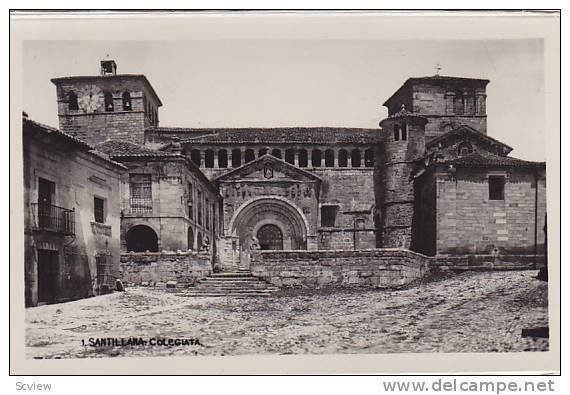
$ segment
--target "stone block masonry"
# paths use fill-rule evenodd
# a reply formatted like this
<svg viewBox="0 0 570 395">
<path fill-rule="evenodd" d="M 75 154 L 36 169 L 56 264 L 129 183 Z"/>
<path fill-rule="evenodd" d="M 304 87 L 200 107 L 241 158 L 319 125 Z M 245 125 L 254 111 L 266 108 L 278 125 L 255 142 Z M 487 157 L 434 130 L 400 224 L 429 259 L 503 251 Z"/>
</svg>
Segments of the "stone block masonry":
<svg viewBox="0 0 570 395">
<path fill-rule="evenodd" d="M 339 250 L 317 251 L 259 251 L 252 255 L 251 268 L 252 274 L 278 286 L 285 287 L 306 287 L 310 288 L 329 287 L 397 288 L 407 285 L 424 277 L 428 272 L 433 258 L 404 249 L 371 249 L 369 250 L 343 251 Z"/>
<path fill-rule="evenodd" d="M 184 252 L 168 252 L 164 251 L 155 253 L 125 253 L 121 254 L 121 267 L 122 281 L 127 284 L 132 284 L 139 285 L 142 283 L 166 284 L 170 281 L 176 281 L 178 286 L 188 286 L 205 277 L 212 273 L 211 257 L 207 254 L 200 254 L 192 251 Z"/>
</svg>

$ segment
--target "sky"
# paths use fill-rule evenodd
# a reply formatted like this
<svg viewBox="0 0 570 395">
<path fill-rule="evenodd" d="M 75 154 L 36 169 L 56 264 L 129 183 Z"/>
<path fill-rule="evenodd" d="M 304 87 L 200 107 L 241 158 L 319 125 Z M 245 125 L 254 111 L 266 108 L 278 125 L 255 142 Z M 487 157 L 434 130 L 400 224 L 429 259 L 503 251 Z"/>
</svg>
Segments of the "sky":
<svg viewBox="0 0 570 395">
<path fill-rule="evenodd" d="M 544 105 L 544 65 L 542 40 L 371 40 L 223 40 L 164 41 L 26 41 L 23 48 L 23 108 L 33 120 L 58 127 L 55 85 L 50 82 L 50 78 L 77 75 L 98 75 L 99 61 L 108 55 L 117 62 L 118 73 L 145 74 L 164 104 L 159 111 L 160 126 L 197 127 L 224 127 L 333 126 L 375 128 L 388 113 L 382 105 L 408 78 L 435 75 L 437 64 L 441 65 L 441 75 L 490 79 L 487 96 L 488 134 L 513 147 L 512 156 L 530 160 L 545 160 Z"/>
</svg>

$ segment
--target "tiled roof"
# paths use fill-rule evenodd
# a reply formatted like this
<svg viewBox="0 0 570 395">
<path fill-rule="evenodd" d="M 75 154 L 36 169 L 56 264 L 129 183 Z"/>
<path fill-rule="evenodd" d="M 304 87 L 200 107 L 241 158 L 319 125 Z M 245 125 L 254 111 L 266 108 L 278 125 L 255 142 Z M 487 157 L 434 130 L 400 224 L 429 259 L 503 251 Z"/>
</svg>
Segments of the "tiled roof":
<svg viewBox="0 0 570 395">
<path fill-rule="evenodd" d="M 435 163 L 433 164 L 442 164 L 459 166 L 474 167 L 498 166 L 519 167 L 541 167 L 545 166 L 545 162 L 538 162 L 528 161 L 512 157 L 504 156 L 500 156 L 485 152 L 474 152 L 474 153 L 460 157 Z"/>
<path fill-rule="evenodd" d="M 424 124 L 428 122 L 428 119 L 421 115 L 420 114 L 411 112 L 407 110 L 406 109 L 404 104 L 402 104 L 401 107 L 400 111 L 388 116 L 388 117 L 380 122 L 381 127 L 383 123 L 386 119 L 411 118 L 418 120 L 416 121 L 424 122 Z"/>
<path fill-rule="evenodd" d="M 61 131 L 60 130 L 44 124 L 25 118 L 23 118 L 23 126 L 25 129 L 29 128 L 35 130 L 41 131 L 45 133 L 57 135 L 59 137 L 67 141 L 68 142 L 88 150 L 94 149 L 94 147 L 79 139 L 71 135 Z"/>
<path fill-rule="evenodd" d="M 412 77 L 406 80 L 402 86 L 395 91 L 383 104 L 385 106 L 389 106 L 391 101 L 395 98 L 398 97 L 402 90 L 403 90 L 410 85 L 413 84 L 425 82 L 430 82 L 434 83 L 443 82 L 453 83 L 455 82 L 463 84 L 474 84 L 486 86 L 490 81 L 487 79 L 461 77 L 434 75 L 435 76 L 416 77 Z"/>
<path fill-rule="evenodd" d="M 495 139 L 472 128 L 466 125 L 463 125 L 451 131 L 426 142 L 426 147 L 431 147 L 435 146 L 441 142 L 457 136 L 465 135 L 467 134 L 484 141 L 492 145 L 498 145 L 502 147 L 507 153 L 512 151 L 512 147 L 509 146 L 500 141 Z"/>
<path fill-rule="evenodd" d="M 380 142 L 381 134 L 381 129 L 346 128 L 324 127 L 281 127 L 277 128 L 231 128 L 209 129 L 216 133 L 192 138 L 182 139 L 180 143 L 197 144 L 224 143 L 257 143 L 261 144 L 270 143 L 312 143 L 321 144 L 352 143 L 356 144 L 363 143 L 373 143 Z"/>
<path fill-rule="evenodd" d="M 150 149 L 131 142 L 119 140 L 108 140 L 97 145 L 96 149 L 114 158 L 129 157 L 166 157 L 179 156 L 181 155 L 167 152 Z"/>
<path fill-rule="evenodd" d="M 216 131 L 220 129 L 196 128 L 174 127 L 167 127 L 162 126 L 158 127 L 150 127 L 145 130 L 146 133 L 165 134 L 178 134 L 181 138 L 185 138 L 196 137 L 216 133 Z"/>
<path fill-rule="evenodd" d="M 24 130 L 32 130 L 49 134 L 56 136 L 67 142 L 72 144 L 109 163 L 113 165 L 124 169 L 126 167 L 117 162 L 112 160 L 104 153 L 99 151 L 94 147 L 87 143 L 71 135 L 52 127 L 29 119 L 25 117 L 23 119 L 23 126 Z"/>
</svg>

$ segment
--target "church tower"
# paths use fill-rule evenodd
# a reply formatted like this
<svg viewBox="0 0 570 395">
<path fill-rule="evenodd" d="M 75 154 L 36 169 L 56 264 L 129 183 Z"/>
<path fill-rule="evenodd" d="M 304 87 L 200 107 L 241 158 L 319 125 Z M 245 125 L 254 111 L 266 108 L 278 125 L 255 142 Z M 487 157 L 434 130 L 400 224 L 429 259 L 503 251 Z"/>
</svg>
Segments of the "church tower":
<svg viewBox="0 0 570 395">
<path fill-rule="evenodd" d="M 390 98 L 385 101 L 384 105 L 388 110 L 389 115 L 393 115 L 400 110 L 401 106 L 405 105 L 408 110 L 424 117 L 429 121 L 425 128 L 426 142 L 463 125 L 467 125 L 483 134 L 487 134 L 486 87 L 490 80 L 436 75 L 436 76 L 409 78 Z"/>
<path fill-rule="evenodd" d="M 380 176 L 380 196 L 376 205 L 381 207 L 381 221 L 382 247 L 389 248 L 410 248 L 412 239 L 412 223 L 414 211 L 414 183 L 412 177 L 415 163 L 424 156 L 425 148 L 425 126 L 428 120 L 422 116 L 410 112 L 402 105 L 401 110 L 389 116 L 380 122 L 383 132 L 382 172 Z"/>
<path fill-rule="evenodd" d="M 78 76 L 55 78 L 51 80 L 56 85 L 58 109 L 59 129 L 92 144 L 97 144 L 110 139 L 124 140 L 143 145 L 145 129 L 158 126 L 158 109 L 162 104 L 158 96 L 145 76 L 133 74 L 117 74 L 117 66 L 114 60 L 105 59 L 100 62 L 100 74 L 96 76 Z"/>
</svg>

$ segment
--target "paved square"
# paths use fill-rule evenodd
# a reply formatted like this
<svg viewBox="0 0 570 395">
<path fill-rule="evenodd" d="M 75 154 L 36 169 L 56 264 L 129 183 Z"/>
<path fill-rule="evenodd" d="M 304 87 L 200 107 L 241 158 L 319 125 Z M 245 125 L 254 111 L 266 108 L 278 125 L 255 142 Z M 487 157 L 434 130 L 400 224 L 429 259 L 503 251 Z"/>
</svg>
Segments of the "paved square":
<svg viewBox="0 0 570 395">
<path fill-rule="evenodd" d="M 164 289 L 130 288 L 123 292 L 65 303 L 26 309 L 26 354 L 28 358 L 73 358 L 121 356 L 288 354 L 377 353 L 412 352 L 482 352 L 545 351 L 550 346 L 547 339 L 521 338 L 521 329 L 548 325 L 547 284 L 534 279 L 538 271 L 463 273 L 403 290 L 333 290 L 284 292 L 270 297 L 248 298 L 215 297 L 195 298 L 184 296 L 184 292 L 170 292 Z M 91 347 L 89 338 L 139 338 L 198 339 L 200 345 Z"/>
</svg>

